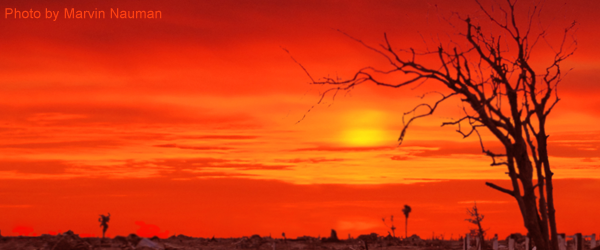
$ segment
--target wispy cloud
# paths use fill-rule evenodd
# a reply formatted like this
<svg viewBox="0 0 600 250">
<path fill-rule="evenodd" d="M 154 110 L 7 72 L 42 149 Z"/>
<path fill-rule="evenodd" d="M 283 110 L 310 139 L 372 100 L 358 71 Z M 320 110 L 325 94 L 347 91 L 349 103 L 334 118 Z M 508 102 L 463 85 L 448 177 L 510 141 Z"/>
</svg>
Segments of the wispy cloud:
<svg viewBox="0 0 600 250">
<path fill-rule="evenodd" d="M 243 135 L 200 135 L 196 136 L 180 136 L 180 138 L 185 139 L 201 139 L 212 140 L 251 140 L 259 138 L 259 136 Z"/>
<path fill-rule="evenodd" d="M 408 160 L 410 159 L 410 157 L 402 155 L 393 155 L 395 156 L 391 156 L 390 159 L 393 160 L 399 161 Z"/>
<path fill-rule="evenodd" d="M 485 204 L 501 204 L 512 203 L 515 201 L 510 201 L 492 200 L 477 200 L 473 201 L 460 201 L 456 203 L 461 204 L 472 204 L 476 203 Z"/>
<path fill-rule="evenodd" d="M 0 171 L 12 171 L 16 173 L 37 174 L 64 174 L 66 171 L 66 169 L 73 167 L 74 164 L 66 161 L 54 160 L 0 160 Z"/>
<path fill-rule="evenodd" d="M 372 151 L 391 150 L 395 148 L 393 147 L 387 146 L 383 146 L 361 147 L 345 147 L 325 146 L 317 146 L 319 147 L 302 148 L 291 150 L 294 151 L 330 151 L 345 152 L 366 151 Z"/>
<path fill-rule="evenodd" d="M 117 147 L 122 145 L 124 143 L 114 140 L 84 140 L 80 141 L 66 141 L 44 142 L 21 143 L 15 144 L 0 144 L 0 148 L 9 148 L 32 149 L 55 149 L 60 148 L 65 149 L 72 148 L 70 149 L 91 148 L 102 148 Z"/>
<path fill-rule="evenodd" d="M 154 145 L 154 147 L 169 148 L 187 149 L 194 150 L 229 150 L 234 148 L 228 147 L 208 146 L 189 146 L 185 145 L 169 144 L 163 144 L 159 145 Z"/>
<path fill-rule="evenodd" d="M 294 163 L 315 163 L 313 164 L 324 162 L 337 162 L 344 161 L 344 159 L 340 159 L 336 158 L 334 159 L 320 158 L 296 158 L 294 159 L 278 159 L 274 160 L 277 162 Z"/>
</svg>

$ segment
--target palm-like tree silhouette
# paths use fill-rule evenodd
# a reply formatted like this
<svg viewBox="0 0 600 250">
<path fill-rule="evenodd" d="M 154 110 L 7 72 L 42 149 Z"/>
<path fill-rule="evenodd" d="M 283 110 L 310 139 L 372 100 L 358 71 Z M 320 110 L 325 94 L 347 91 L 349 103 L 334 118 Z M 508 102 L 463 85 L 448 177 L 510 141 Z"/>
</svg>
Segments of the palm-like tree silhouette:
<svg viewBox="0 0 600 250">
<path fill-rule="evenodd" d="M 407 222 L 409 215 L 409 214 L 412 210 L 410 206 L 407 205 L 406 204 L 402 210 L 403 214 L 404 212 L 405 218 L 405 238 L 407 238 Z"/>
</svg>

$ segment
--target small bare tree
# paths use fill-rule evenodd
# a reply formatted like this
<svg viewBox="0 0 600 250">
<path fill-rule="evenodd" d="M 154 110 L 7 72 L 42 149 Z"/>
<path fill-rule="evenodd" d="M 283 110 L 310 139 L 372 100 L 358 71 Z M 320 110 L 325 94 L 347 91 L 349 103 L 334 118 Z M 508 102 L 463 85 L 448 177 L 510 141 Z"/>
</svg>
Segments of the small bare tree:
<svg viewBox="0 0 600 250">
<path fill-rule="evenodd" d="M 103 240 L 105 237 L 105 232 L 107 231 L 108 227 L 108 223 L 110 219 L 110 214 L 109 212 L 106 216 L 101 214 L 99 219 L 97 220 L 101 223 L 100 226 L 101 227 L 103 228 L 102 235 Z"/>
<path fill-rule="evenodd" d="M 467 209 L 467 214 L 469 214 L 470 218 L 464 219 L 467 221 L 471 223 L 476 225 L 478 228 L 477 236 L 479 239 L 479 243 L 482 247 L 482 249 L 487 249 L 485 242 L 485 231 L 487 231 L 482 229 L 481 222 L 485 217 L 484 215 L 479 213 L 476 203 L 474 203 L 474 205 L 471 209 Z M 478 245 L 476 249 L 479 249 L 479 245 Z"/>
<path fill-rule="evenodd" d="M 394 216 L 392 215 L 391 214 L 390 219 L 391 226 L 388 226 L 386 222 L 385 221 L 386 218 L 384 217 L 383 216 L 382 220 L 385 226 L 390 228 L 391 229 L 391 233 L 389 233 L 389 230 L 388 233 L 391 234 L 393 238 L 396 238 L 395 233 L 396 226 L 395 228 L 394 223 Z"/>
<path fill-rule="evenodd" d="M 477 0 L 475 0 L 487 22 L 496 28 L 487 30 L 475 19 L 459 16 L 464 28 L 461 35 L 468 48 L 461 48 L 455 41 L 451 41 L 449 46 L 439 45 L 436 50 L 417 52 L 413 48 L 402 50 L 393 48 L 386 35 L 380 47 L 373 47 L 355 38 L 348 36 L 386 59 L 392 69 L 380 69 L 365 66 L 348 79 L 326 78 L 315 80 L 309 75 L 313 84 L 335 86 L 323 92 L 319 103 L 327 96 L 352 89 L 363 83 L 373 83 L 380 86 L 396 88 L 422 84 L 428 80 L 440 83 L 445 87 L 433 91 L 441 97 L 432 103 L 421 103 L 403 115 L 403 127 L 398 140 L 401 144 L 409 127 L 415 120 L 432 115 L 442 103 L 454 97 L 459 97 L 463 105 L 464 116 L 442 124 L 458 126 L 457 130 L 464 138 L 475 135 L 479 138 L 482 152 L 491 158 L 493 166 L 505 166 L 511 181 L 511 189 L 487 182 L 488 186 L 513 197 L 519 205 L 524 224 L 539 250 L 558 250 L 556 219 L 553 192 L 552 172 L 548 155 L 548 146 L 546 126 L 549 114 L 558 102 L 557 86 L 565 74 L 560 64 L 574 53 L 576 47 L 567 42 L 575 24 L 565 29 L 558 47 L 549 46 L 554 51 L 553 58 L 544 66 L 531 64 L 532 51 L 540 40 L 546 40 L 546 30 L 531 31 L 542 9 L 533 5 L 523 19 L 514 11 L 518 0 L 506 0 L 492 12 Z M 480 133 L 480 129 L 487 129 L 503 146 L 503 151 L 493 151 L 485 147 Z M 421 56 L 434 56 L 438 63 L 423 63 L 416 60 Z M 388 79 L 397 74 L 396 82 L 381 81 L 383 75 Z"/>
</svg>

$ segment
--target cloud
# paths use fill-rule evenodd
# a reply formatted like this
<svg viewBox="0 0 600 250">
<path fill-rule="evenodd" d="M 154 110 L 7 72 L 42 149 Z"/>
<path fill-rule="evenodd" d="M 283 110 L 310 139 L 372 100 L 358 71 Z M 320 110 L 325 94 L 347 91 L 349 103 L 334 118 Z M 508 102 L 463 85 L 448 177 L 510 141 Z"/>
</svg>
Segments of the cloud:
<svg viewBox="0 0 600 250">
<path fill-rule="evenodd" d="M 238 135 L 203 135 L 201 136 L 182 136 L 179 138 L 190 139 L 200 139 L 219 140 L 247 140 L 256 139 L 260 137 L 258 136 Z"/>
<path fill-rule="evenodd" d="M 410 157 L 401 155 L 395 155 L 389 158 L 392 160 L 401 161 L 410 159 Z"/>
<path fill-rule="evenodd" d="M 116 161 L 113 163 L 95 163 L 79 164 L 69 168 L 66 172 L 70 174 L 74 174 L 76 177 L 99 178 L 129 178 L 133 179 L 148 178 L 161 177 L 163 172 L 168 171 L 169 167 L 162 166 L 155 164 L 151 161 L 144 161 L 127 160 L 123 161 Z"/>
<path fill-rule="evenodd" d="M 564 165 L 559 165 L 555 167 L 561 169 L 591 169 L 595 170 L 596 169 L 600 169 L 600 165 L 577 165 L 573 166 L 569 165 L 568 166 Z"/>
<path fill-rule="evenodd" d="M 187 181 L 200 179 L 223 178 L 246 178 L 255 177 L 259 175 L 253 174 L 244 173 L 226 172 L 220 171 L 198 170 L 180 170 L 172 172 L 165 173 L 164 172 L 162 176 L 167 178 L 171 180 L 182 181 Z"/>
<path fill-rule="evenodd" d="M 68 148 L 74 149 L 83 148 L 109 148 L 116 147 L 122 145 L 122 143 L 115 140 L 85 140 L 81 141 L 67 141 L 45 142 L 26 143 L 8 144 L 0 144 L 0 148 L 9 148 L 32 149 L 52 149 L 59 148 L 63 149 Z"/>
<path fill-rule="evenodd" d="M 0 160 L 0 171 L 14 171 L 18 173 L 33 174 L 64 174 L 68 168 L 72 167 L 73 164 L 65 161 L 53 160 Z"/>
<path fill-rule="evenodd" d="M 282 170 L 291 168 L 291 165 L 269 165 L 258 163 L 237 163 L 243 161 L 237 160 L 231 160 L 212 158 L 193 158 L 189 159 L 159 159 L 153 162 L 155 164 L 161 166 L 166 166 L 171 167 L 177 169 L 203 169 L 226 168 L 234 169 L 239 170 Z"/>
<path fill-rule="evenodd" d="M 600 156 L 600 131 L 592 131 L 588 132 L 578 132 L 564 133 L 549 137 L 548 144 L 548 153 L 552 156 L 575 158 L 585 158 L 589 159 Z"/>
<path fill-rule="evenodd" d="M 589 132 L 585 133 L 566 133 L 550 137 L 548 144 L 548 152 L 550 156 L 576 158 L 588 158 L 600 156 L 600 132 Z M 443 157 L 455 155 L 483 155 L 480 142 L 432 141 L 412 141 L 399 148 L 409 152 L 409 155 L 419 157 Z M 504 153 L 505 151 L 502 145 L 496 141 L 483 141 L 486 150 L 490 150 L 495 153 Z M 417 146 L 417 150 L 412 148 Z"/>
<path fill-rule="evenodd" d="M 344 159 L 338 159 L 316 158 L 307 158 L 305 159 L 297 158 L 295 159 L 278 159 L 274 160 L 277 162 L 296 163 L 312 163 L 314 164 L 324 162 L 335 162 L 344 161 Z"/>
<path fill-rule="evenodd" d="M 443 141 L 414 141 L 406 144 L 407 150 L 411 156 L 422 157 L 445 157 L 455 155 L 483 155 L 480 143 L 478 142 L 465 142 Z M 484 145 L 486 149 L 496 153 L 503 153 L 504 151 L 500 144 L 494 141 L 485 141 Z"/>
<path fill-rule="evenodd" d="M 443 179 L 427 178 L 403 178 L 403 180 L 418 181 L 448 181 L 451 179 Z"/>
<path fill-rule="evenodd" d="M 391 160 L 409 160 L 415 157 L 443 157 L 455 155 L 484 155 L 481 152 L 481 147 L 479 142 L 466 142 L 444 141 L 410 141 L 399 147 L 382 146 L 362 147 L 349 147 L 321 146 L 295 149 L 291 151 L 316 151 L 339 152 L 383 151 L 388 150 L 400 150 L 406 152 L 406 155 L 395 155 L 389 156 Z M 491 150 L 494 152 L 505 152 L 498 142 L 492 141 L 488 142 L 484 142 L 485 148 Z"/>
<path fill-rule="evenodd" d="M 302 148 L 291 150 L 294 151 L 330 151 L 345 152 L 366 151 L 392 150 L 396 147 L 383 146 L 363 147 L 339 147 L 323 146 L 319 146 L 317 147 L 306 148 Z"/>
<path fill-rule="evenodd" d="M 197 172 L 199 173 L 194 173 L 195 177 L 203 178 L 218 177 L 249 177 L 258 176 L 254 174 L 236 173 L 216 172 Z"/>
<path fill-rule="evenodd" d="M 237 159 L 225 159 L 206 157 L 204 158 L 160 158 L 140 160 L 122 159 L 71 160 L 39 159 L 14 159 L 0 160 L 0 179 L 61 179 L 84 178 L 157 178 L 161 177 L 181 179 L 216 177 L 214 178 L 229 177 L 255 177 L 256 173 L 244 173 L 248 171 L 277 170 L 291 170 L 295 164 L 304 161 L 314 163 L 329 161 L 337 161 L 341 159 L 326 159 L 322 158 L 300 159 L 267 163 Z M 55 148 L 62 148 L 70 150 L 85 147 L 100 147 L 104 145 L 118 145 L 113 141 L 105 140 L 103 141 L 78 141 L 5 145 L 0 145 L 0 147 L 8 148 L 12 147 L 40 149 L 45 150 Z M 227 150 L 232 148 L 227 147 L 193 146 L 174 144 L 159 144 L 154 147 L 181 149 L 210 151 L 211 150 Z"/>
<path fill-rule="evenodd" d="M 502 204 L 511 203 L 515 201 L 506 201 L 488 200 L 476 200 L 474 201 L 459 201 L 456 203 L 461 204 L 474 204 L 475 202 L 479 204 Z"/>
<path fill-rule="evenodd" d="M 580 161 L 585 162 L 591 162 L 589 163 L 593 162 L 595 162 L 599 161 L 588 157 L 583 159 Z"/>
<path fill-rule="evenodd" d="M 0 109 L 4 110 L 0 115 L 1 120 L 16 122 L 23 125 L 34 126 L 57 126 L 64 127 L 117 125 L 140 124 L 191 124 L 207 128 L 238 128 L 261 127 L 251 114 L 231 113 L 215 113 L 207 108 L 199 107 L 191 107 L 183 103 L 166 104 L 157 102 L 145 102 L 139 104 L 122 101 L 117 101 L 108 103 L 100 102 L 93 102 L 87 99 L 78 98 L 84 94 L 74 95 L 70 95 L 61 102 L 54 100 L 41 100 L 20 105 L 14 105 L 0 104 Z M 98 96 L 102 96 L 102 93 L 93 93 Z"/>
<path fill-rule="evenodd" d="M 135 141 L 148 141 L 161 140 L 165 141 L 173 140 L 175 136 L 171 134 L 167 133 L 155 132 L 129 132 L 125 133 L 120 133 L 116 135 L 119 138 L 124 140 Z"/>
<path fill-rule="evenodd" d="M 215 164 L 228 162 L 229 161 L 224 159 L 210 158 L 174 158 L 170 159 L 157 159 L 153 161 L 155 164 L 165 166 L 171 167 L 177 169 L 186 169 L 208 167 Z"/>
<path fill-rule="evenodd" d="M 28 121 L 32 121 L 33 122 L 43 124 L 48 124 L 53 123 L 59 121 L 71 120 L 87 118 L 85 117 L 87 116 L 76 114 L 53 113 L 52 113 L 37 113 L 27 118 Z"/>
<path fill-rule="evenodd" d="M 171 148 L 187 149 L 194 150 L 229 150 L 234 148 L 226 147 L 206 146 L 189 146 L 173 144 L 162 144 L 160 145 L 154 145 L 154 147 Z"/>
</svg>

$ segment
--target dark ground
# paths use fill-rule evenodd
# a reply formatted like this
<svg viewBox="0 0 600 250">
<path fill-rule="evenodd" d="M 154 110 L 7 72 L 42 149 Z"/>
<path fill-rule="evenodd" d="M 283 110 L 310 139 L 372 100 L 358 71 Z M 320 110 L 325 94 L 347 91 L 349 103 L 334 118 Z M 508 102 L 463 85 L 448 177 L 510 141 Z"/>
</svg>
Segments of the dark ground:
<svg viewBox="0 0 600 250">
<path fill-rule="evenodd" d="M 205 250 L 245 249 L 268 250 L 300 250 L 304 249 L 311 250 L 365 250 L 365 240 L 369 250 L 384 249 L 389 250 L 446 249 L 461 249 L 462 243 L 456 240 L 452 241 L 411 239 L 403 241 L 397 239 L 380 237 L 369 235 L 362 236 L 357 239 L 335 241 L 326 238 L 302 237 L 295 239 L 273 239 L 269 237 L 261 237 L 257 235 L 239 238 L 197 238 L 180 235 L 164 239 L 156 238 L 141 238 L 134 234 L 125 237 L 121 236 L 103 239 L 99 238 L 82 238 L 70 231 L 57 236 L 45 235 L 37 237 L 28 237 L 24 236 L 14 237 L 0 237 L 0 250 L 7 250 L 114 250 L 152 249 L 175 250 Z"/>
<path fill-rule="evenodd" d="M 438 250 L 442 249 L 455 250 L 462 250 L 462 240 L 421 240 L 418 236 L 414 235 L 404 240 L 374 235 L 362 235 L 355 239 L 345 240 L 333 240 L 325 238 L 317 238 L 306 236 L 293 239 L 275 239 L 254 235 L 250 237 L 234 238 L 196 238 L 183 235 L 173 236 L 166 239 L 161 239 L 157 237 L 149 238 L 142 238 L 132 233 L 128 237 L 119 236 L 104 239 L 92 237 L 82 238 L 70 231 L 68 232 L 54 236 L 50 235 L 44 235 L 37 237 L 20 236 L 16 237 L 0 237 L 0 250 L 125 250 L 214 250 L 237 249 L 266 250 L 364 250 L 381 250 Z M 506 250 L 506 241 L 499 241 L 500 250 Z M 517 250 L 524 250 L 522 246 L 516 246 Z M 491 242 L 486 243 L 491 247 Z M 474 245 L 470 250 L 475 250 Z M 583 249 L 589 249 L 588 245 Z"/>
</svg>

